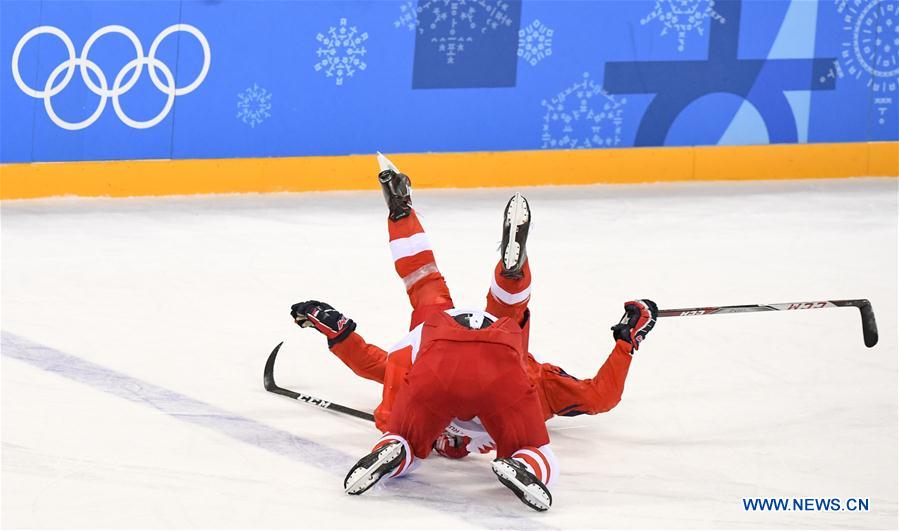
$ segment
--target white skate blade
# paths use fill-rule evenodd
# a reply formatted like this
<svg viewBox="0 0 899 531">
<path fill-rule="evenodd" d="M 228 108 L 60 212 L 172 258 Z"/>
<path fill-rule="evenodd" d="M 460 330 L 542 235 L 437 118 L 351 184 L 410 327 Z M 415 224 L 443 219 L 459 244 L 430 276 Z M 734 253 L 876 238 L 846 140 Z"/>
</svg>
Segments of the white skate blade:
<svg viewBox="0 0 899 531">
<path fill-rule="evenodd" d="M 517 243 L 516 238 L 519 227 L 527 222 L 529 218 L 529 213 L 527 205 L 520 193 L 516 193 L 510 202 L 506 220 L 510 227 L 509 234 L 509 242 L 507 247 L 504 251 L 503 260 L 503 266 L 507 269 L 511 269 L 517 263 L 520 253 L 520 245 Z"/>
<path fill-rule="evenodd" d="M 537 484 L 526 486 L 520 482 L 517 478 L 516 470 L 509 464 L 499 461 L 493 461 L 492 467 L 495 474 L 515 486 L 519 491 L 523 493 L 525 500 L 521 500 L 536 510 L 545 511 L 551 507 L 551 502 L 546 491 Z"/>
<path fill-rule="evenodd" d="M 397 173 L 401 173 L 395 165 L 385 156 L 378 151 L 377 154 L 377 158 L 379 166 L 379 171 L 392 170 Z"/>
<path fill-rule="evenodd" d="M 350 476 L 345 487 L 345 493 L 350 494 L 362 491 L 379 480 L 382 476 L 375 478 L 371 474 L 386 462 L 396 458 L 403 449 L 401 444 L 387 445 L 380 452 L 376 461 L 371 465 L 364 469 L 360 468 L 354 471 Z"/>
<path fill-rule="evenodd" d="M 517 262 L 520 252 L 520 246 L 517 242 L 511 241 L 507 247 L 504 254 L 503 264 L 506 269 L 511 269 Z M 512 237 L 515 233 L 513 228 Z"/>
</svg>

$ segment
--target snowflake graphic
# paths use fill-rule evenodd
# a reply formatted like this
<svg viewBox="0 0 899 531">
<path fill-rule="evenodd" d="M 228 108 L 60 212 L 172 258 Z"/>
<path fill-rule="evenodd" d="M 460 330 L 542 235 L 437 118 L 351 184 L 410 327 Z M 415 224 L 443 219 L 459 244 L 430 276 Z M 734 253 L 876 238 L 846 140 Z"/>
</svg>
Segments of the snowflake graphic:
<svg viewBox="0 0 899 531">
<path fill-rule="evenodd" d="M 532 23 L 519 31 L 519 39 L 517 55 L 522 58 L 533 67 L 544 58 L 552 55 L 552 39 L 554 31 L 541 23 L 535 19 Z"/>
<path fill-rule="evenodd" d="M 863 80 L 875 94 L 874 99 L 879 115 L 878 121 L 881 126 L 886 123 L 885 114 L 895 102 L 895 94 L 899 85 L 899 0 L 852 0 L 837 0 L 836 5 L 838 13 L 842 14 L 844 37 L 842 50 L 831 71 L 819 80 L 823 82 L 828 77 L 842 78 L 847 77 Z"/>
<path fill-rule="evenodd" d="M 267 118 L 271 116 L 271 93 L 254 82 L 253 86 L 237 94 L 238 99 L 237 104 L 238 112 L 236 117 L 252 128 L 261 123 Z"/>
<path fill-rule="evenodd" d="M 418 22 L 417 12 L 413 1 L 405 1 L 400 7 L 401 16 L 393 23 L 396 28 L 405 27 L 412 32 L 417 28 Z"/>
<path fill-rule="evenodd" d="M 663 25 L 661 35 L 666 35 L 670 29 L 678 33 L 678 51 L 685 51 L 686 34 L 695 31 L 700 35 L 704 35 L 704 26 L 706 18 L 723 24 L 726 22 L 723 16 L 716 12 L 714 8 L 716 0 L 656 0 L 654 10 L 647 16 L 640 21 L 641 25 L 645 25 L 654 20 L 658 19 Z"/>
<path fill-rule="evenodd" d="M 366 49 L 363 44 L 368 38 L 368 32 L 360 34 L 356 26 L 349 26 L 346 18 L 341 18 L 337 27 L 332 26 L 328 30 L 326 35 L 318 33 L 315 39 L 323 45 L 315 51 L 320 60 L 314 67 L 316 71 L 323 71 L 326 77 L 334 77 L 336 85 L 342 86 L 345 79 L 353 76 L 358 71 L 364 71 L 368 65 L 361 59 L 366 55 Z"/>
<path fill-rule="evenodd" d="M 513 20 L 507 13 L 511 5 L 507 0 L 419 0 L 417 7 L 410 1 L 404 2 L 400 7 L 401 16 L 393 23 L 396 28 L 405 27 L 429 38 L 430 42 L 447 57 L 447 64 L 455 64 L 457 56 L 466 49 L 467 45 L 475 41 L 478 36 L 503 26 L 511 27 Z"/>
<path fill-rule="evenodd" d="M 624 98 L 617 98 L 611 95 L 589 78 L 589 73 L 584 72 L 582 80 L 565 89 L 552 98 L 541 102 L 545 110 L 541 137 L 543 149 L 569 149 L 606 147 L 619 145 L 621 141 L 623 107 L 628 101 Z"/>
</svg>

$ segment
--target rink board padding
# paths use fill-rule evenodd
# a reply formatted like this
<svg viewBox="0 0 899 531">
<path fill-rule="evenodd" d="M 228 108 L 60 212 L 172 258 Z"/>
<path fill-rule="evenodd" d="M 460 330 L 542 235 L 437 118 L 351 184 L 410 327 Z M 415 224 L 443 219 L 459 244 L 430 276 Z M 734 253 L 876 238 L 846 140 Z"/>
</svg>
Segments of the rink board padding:
<svg viewBox="0 0 899 531">
<path fill-rule="evenodd" d="M 392 161 L 412 177 L 416 188 L 462 188 L 596 184 L 618 184 L 687 181 L 759 180 L 899 176 L 899 141 L 825 144 L 783 144 L 748 146 L 715 146 L 485 152 L 390 154 Z M 377 164 L 373 155 L 172 160 L 139 160 L 8 164 L 0 166 L 0 199 L 20 199 L 71 195 L 119 197 L 235 193 L 296 192 L 376 189 Z"/>
</svg>

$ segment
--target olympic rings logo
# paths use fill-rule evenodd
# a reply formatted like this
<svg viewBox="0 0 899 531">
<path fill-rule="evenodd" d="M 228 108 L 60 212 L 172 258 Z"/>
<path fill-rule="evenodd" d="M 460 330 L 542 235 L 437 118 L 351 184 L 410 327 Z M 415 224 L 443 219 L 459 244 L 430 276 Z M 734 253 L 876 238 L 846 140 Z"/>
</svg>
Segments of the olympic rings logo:
<svg viewBox="0 0 899 531">
<path fill-rule="evenodd" d="M 133 31 L 121 25 L 110 25 L 102 27 L 89 37 L 82 50 L 80 56 L 76 56 L 73 42 L 66 33 L 53 26 L 39 26 L 29 31 L 18 41 L 12 56 L 12 71 L 15 82 L 24 93 L 35 98 L 42 98 L 49 118 L 59 127 L 69 130 L 81 130 L 94 123 L 104 111 L 107 101 L 111 97 L 115 113 L 124 124 L 137 129 L 146 129 L 156 125 L 167 116 L 173 105 L 175 97 L 192 92 L 202 83 L 208 72 L 211 59 L 210 47 L 206 38 L 196 27 L 186 24 L 174 24 L 162 30 L 152 42 L 148 55 L 144 57 L 143 46 Z M 68 58 L 52 70 L 42 90 L 31 88 L 22 79 L 19 69 L 20 53 L 27 42 L 34 37 L 46 33 L 58 37 L 67 48 Z M 188 85 L 178 88 L 171 70 L 167 65 L 155 57 L 160 43 L 168 36 L 178 31 L 187 32 L 195 37 L 201 44 L 204 56 L 202 69 L 194 81 Z M 97 108 L 87 119 L 79 122 L 68 122 L 60 118 L 53 109 L 51 99 L 67 87 L 73 76 L 76 67 L 79 67 L 81 76 L 87 87 L 100 98 Z M 150 120 L 138 121 L 131 118 L 123 111 L 119 98 L 130 90 L 137 82 L 145 65 L 156 88 L 168 96 L 161 112 Z M 88 58 L 89 51 L 99 38 L 110 33 L 117 33 L 125 36 L 131 41 L 137 57 L 126 63 L 116 75 L 110 88 L 106 76 L 99 66 Z M 87 72 L 92 72 L 99 81 L 99 87 Z M 165 82 L 160 79 L 157 70 L 161 72 Z M 132 71 L 131 76 L 125 81 L 126 76 Z M 56 83 L 62 74 L 62 80 Z"/>
</svg>

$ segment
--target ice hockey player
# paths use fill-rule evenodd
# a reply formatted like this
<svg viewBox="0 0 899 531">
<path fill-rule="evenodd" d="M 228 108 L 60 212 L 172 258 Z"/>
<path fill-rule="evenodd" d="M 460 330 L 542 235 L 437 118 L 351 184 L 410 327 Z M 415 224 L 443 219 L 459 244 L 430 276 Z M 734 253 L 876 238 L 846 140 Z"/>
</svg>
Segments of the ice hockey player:
<svg viewBox="0 0 899 531">
<path fill-rule="evenodd" d="M 634 350 L 655 324 L 657 308 L 651 300 L 625 302 L 625 314 L 620 323 L 613 327 L 614 348 L 593 378 L 582 380 L 571 376 L 558 366 L 538 361 L 538 357 L 530 353 L 526 356 L 526 371 L 536 386 L 545 418 L 603 413 L 615 407 L 620 401 Z M 448 289 L 437 267 L 431 246 L 411 204 L 411 189 L 408 177 L 398 171 L 386 157 L 378 155 L 382 171 L 379 176 L 389 208 L 388 233 L 397 273 L 404 282 L 413 309 L 411 329 L 422 322 L 422 315 L 436 308 L 440 310 L 454 307 Z M 503 225 L 502 256 L 494 270 L 493 281 L 487 295 L 487 313 L 509 317 L 520 324 L 523 331 L 523 348 L 526 353 L 530 322 L 529 302 L 531 275 L 525 247 L 531 217 L 528 202 L 518 194 L 505 207 Z M 384 384 L 384 399 L 375 412 L 376 424 L 381 431 L 385 431 L 394 396 L 411 364 L 413 345 L 401 343 L 388 352 L 365 341 L 355 330 L 355 322 L 345 319 L 338 338 L 329 340 L 329 349 L 359 376 Z M 488 452 L 493 449 L 492 442 L 477 423 L 454 421 L 435 442 L 435 450 L 445 457 L 460 458 L 472 451 Z M 340 321 L 344 316 L 326 304 L 316 301 L 306 301 L 292 306 L 291 313 L 299 325 L 311 327 L 313 322 L 306 319 L 306 314 L 316 312 L 321 320 Z M 521 219 L 521 226 L 508 222 L 510 217 Z"/>
<path fill-rule="evenodd" d="M 655 304 L 644 300 L 626 303 L 623 321 L 612 328 L 617 345 L 593 380 L 577 380 L 556 366 L 538 363 L 527 351 L 530 279 L 525 246 L 531 216 L 527 201 L 518 193 L 509 201 L 504 212 L 502 255 L 487 299 L 487 312 L 453 309 L 453 302 L 411 203 L 409 180 L 382 156 L 378 156 L 383 170 L 379 176 L 390 211 L 388 226 L 397 272 L 404 279 L 413 309 L 411 332 L 389 355 L 354 332 L 356 324 L 326 304 L 314 301 L 295 304 L 291 312 L 298 325 L 316 328 L 328 336 L 330 349 L 358 374 L 384 384 L 384 397 L 376 412 L 377 426 L 387 433 L 370 455 L 363 458 L 347 477 L 347 492 L 361 494 L 385 475 L 397 476 L 408 471 L 414 456 L 425 458 L 432 447 L 446 457 L 461 457 L 476 448 L 482 451 L 498 446 L 493 469 L 502 482 L 533 508 L 544 511 L 552 502 L 547 487 L 557 475 L 557 465 L 548 444 L 543 420 L 557 414 L 570 416 L 608 411 L 619 401 L 632 354 L 655 323 Z M 428 398 L 460 408 L 467 388 L 484 388 L 484 382 L 474 382 L 468 373 L 490 375 L 479 364 L 499 362 L 517 358 L 519 370 L 512 370 L 515 393 L 494 382 L 495 389 L 456 413 L 433 414 L 434 407 L 422 409 Z M 502 408 L 512 410 L 511 399 L 529 401 L 529 415 L 496 413 Z M 508 428 L 499 431 L 496 422 L 501 426 L 511 422 L 527 435 L 524 439 L 507 436 Z M 511 350 L 516 354 L 504 358 L 484 352 Z M 443 388 L 434 382 L 448 382 L 448 374 L 457 379 L 456 385 Z M 536 415 L 531 400 L 521 396 L 538 397 Z M 440 355 L 441 349 L 452 352 L 451 357 Z M 469 358 L 456 352 L 466 352 L 470 346 Z M 502 441 L 490 436 L 499 433 Z M 527 430 L 520 426 L 527 419 Z"/>
</svg>

